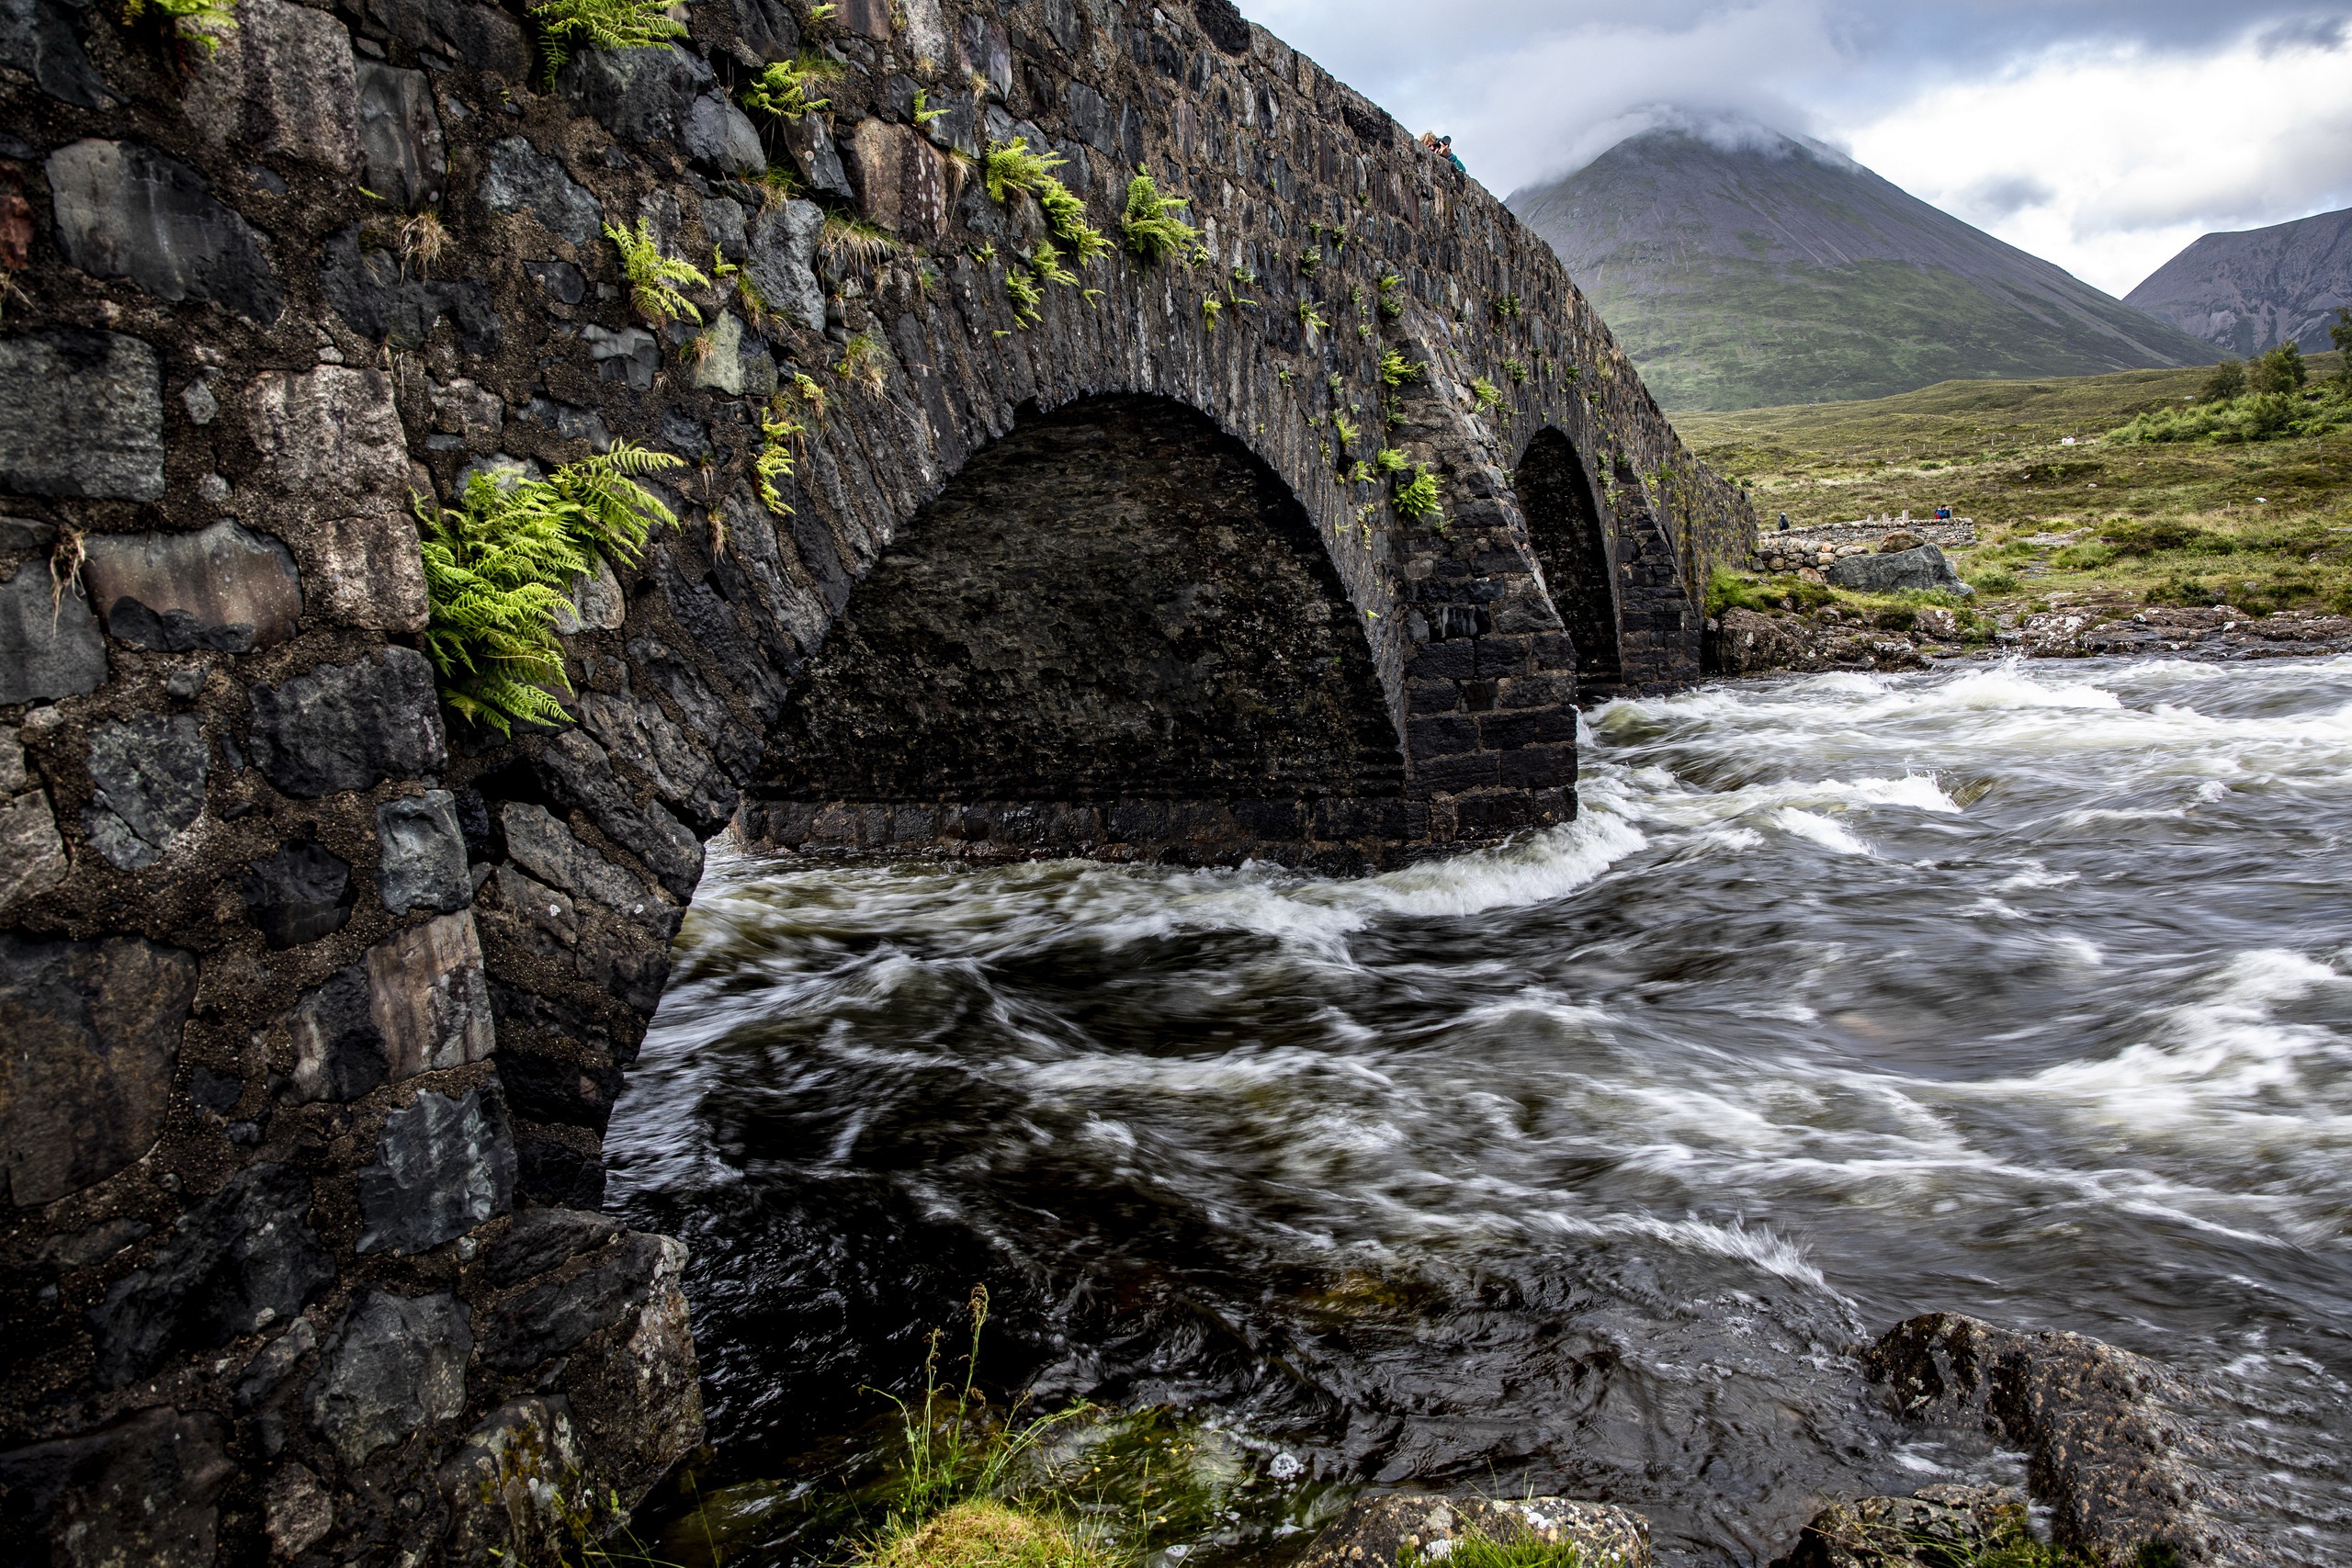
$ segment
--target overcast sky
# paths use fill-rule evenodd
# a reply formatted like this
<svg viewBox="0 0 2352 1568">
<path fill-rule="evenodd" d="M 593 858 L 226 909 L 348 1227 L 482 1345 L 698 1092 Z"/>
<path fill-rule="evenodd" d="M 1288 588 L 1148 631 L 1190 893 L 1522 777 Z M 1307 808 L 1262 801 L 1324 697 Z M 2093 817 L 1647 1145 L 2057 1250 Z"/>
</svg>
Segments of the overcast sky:
<svg viewBox="0 0 2352 1568">
<path fill-rule="evenodd" d="M 2303 5 L 2235 0 L 1239 0 L 1242 10 L 1381 103 L 1415 130 L 1449 130 L 1471 171 L 1498 195 L 1574 169 L 1666 111 L 1747 118 L 1832 143 L 1913 193 L 2120 296 L 2202 232 L 2256 227 L 2352 205 L 2352 0 Z"/>
</svg>

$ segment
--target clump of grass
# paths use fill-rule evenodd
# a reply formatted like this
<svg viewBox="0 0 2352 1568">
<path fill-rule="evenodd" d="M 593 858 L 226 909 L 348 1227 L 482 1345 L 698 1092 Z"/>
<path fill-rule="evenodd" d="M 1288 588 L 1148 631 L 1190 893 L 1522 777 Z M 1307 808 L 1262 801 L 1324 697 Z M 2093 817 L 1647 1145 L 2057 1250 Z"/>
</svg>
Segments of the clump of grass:
<svg viewBox="0 0 2352 1568">
<path fill-rule="evenodd" d="M 1176 209 L 1189 206 L 1189 199 L 1161 195 L 1152 176 L 1140 172 L 1130 181 L 1121 226 L 1127 248 L 1149 265 L 1174 258 L 1189 265 L 1208 259 L 1198 230 L 1178 215 Z"/>
<path fill-rule="evenodd" d="M 810 90 L 820 82 L 838 78 L 843 70 L 842 62 L 820 52 L 803 51 L 794 61 L 770 63 L 739 91 L 739 102 L 747 109 L 762 111 L 785 119 L 795 119 L 829 107 L 830 99 L 810 96 Z"/>
<path fill-rule="evenodd" d="M 1719 568 L 1711 574 L 1705 602 L 1705 614 L 1713 618 L 1735 607 L 1764 614 L 1789 608 L 1792 603 L 1800 611 L 1837 604 L 1839 596 L 1826 585 L 1792 577 L 1763 580 Z"/>
<path fill-rule="evenodd" d="M 688 28 L 670 18 L 661 0 L 544 0 L 528 12 L 538 27 L 545 83 L 550 87 L 573 49 L 583 47 L 612 51 L 662 47 L 672 39 L 685 36 Z"/>
<path fill-rule="evenodd" d="M 920 1524 L 876 1542 L 860 1560 L 865 1568 L 1116 1568 L 1121 1559 L 1102 1543 L 1086 1539 L 1061 1518 L 1019 1509 L 984 1497 L 956 1504 Z"/>
<path fill-rule="evenodd" d="M 841 360 L 833 367 L 834 373 L 842 379 L 865 386 L 869 391 L 879 392 L 887 385 L 888 357 L 881 339 L 873 331 L 852 335 L 844 344 Z"/>
<path fill-rule="evenodd" d="M 575 578 L 592 572 L 600 559 L 633 563 L 652 526 L 675 522 L 669 509 L 634 477 L 682 466 L 683 458 L 618 442 L 608 451 L 560 468 L 547 478 L 502 487 L 477 473 L 456 508 L 439 508 L 414 495 L 429 605 L 425 650 L 438 670 L 444 699 L 462 716 L 509 736 L 513 720 L 560 726 L 567 718 L 555 693 L 571 693 L 554 618 Z"/>
<path fill-rule="evenodd" d="M 1474 1527 L 1452 1538 L 1444 1553 L 1434 1553 L 1421 1548 L 1408 1548 L 1398 1554 L 1398 1568 L 1622 1568 L 1623 1559 L 1615 1555 L 1587 1554 L 1575 1541 L 1546 1540 L 1532 1532 L 1500 1538 Z"/>
<path fill-rule="evenodd" d="M 829 257 L 869 266 L 903 249 L 901 242 L 868 220 L 830 212 L 823 220 L 820 243 Z"/>
<path fill-rule="evenodd" d="M 642 319 L 656 329 L 682 318 L 701 325 L 701 312 L 678 291 L 680 284 L 708 288 L 711 279 L 689 263 L 662 254 L 649 219 L 640 216 L 633 231 L 606 224 L 603 232 L 616 244 L 630 290 L 631 303 Z"/>
</svg>

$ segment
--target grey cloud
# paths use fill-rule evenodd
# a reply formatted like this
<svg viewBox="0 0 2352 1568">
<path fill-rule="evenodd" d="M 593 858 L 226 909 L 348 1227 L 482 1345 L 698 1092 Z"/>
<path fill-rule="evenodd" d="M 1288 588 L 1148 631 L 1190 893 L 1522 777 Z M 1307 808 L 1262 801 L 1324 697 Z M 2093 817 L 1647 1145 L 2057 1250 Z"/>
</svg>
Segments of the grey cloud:
<svg viewBox="0 0 2352 1568">
<path fill-rule="evenodd" d="M 2049 184 L 2032 175 L 2018 175 L 1981 182 L 1964 192 L 1962 202 L 1977 216 L 1995 220 L 2014 215 L 2026 208 L 2043 205 L 2054 199 L 2057 193 Z"/>
</svg>

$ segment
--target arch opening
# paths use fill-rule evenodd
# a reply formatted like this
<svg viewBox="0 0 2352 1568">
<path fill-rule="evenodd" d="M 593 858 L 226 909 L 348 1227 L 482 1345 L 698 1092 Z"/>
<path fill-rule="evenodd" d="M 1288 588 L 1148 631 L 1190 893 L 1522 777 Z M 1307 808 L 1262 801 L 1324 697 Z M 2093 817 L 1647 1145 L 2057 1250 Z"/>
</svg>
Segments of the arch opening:
<svg viewBox="0 0 2352 1568">
<path fill-rule="evenodd" d="M 902 525 L 796 682 L 743 813 L 747 837 L 796 847 L 884 848 L 933 844 L 1002 854 L 1059 850 L 1203 862 L 1257 857 L 1361 863 L 1365 847 L 1414 836 L 1396 725 L 1362 624 L 1299 502 L 1263 461 L 1195 410 L 1162 397 L 1094 396 L 1022 420 Z"/>
<path fill-rule="evenodd" d="M 1532 437 L 1515 472 L 1515 486 L 1532 544 L 1555 607 L 1571 638 L 1581 696 L 1613 688 L 1624 681 L 1617 577 L 1612 570 L 1608 536 L 1585 468 L 1567 435 L 1548 426 Z"/>
</svg>

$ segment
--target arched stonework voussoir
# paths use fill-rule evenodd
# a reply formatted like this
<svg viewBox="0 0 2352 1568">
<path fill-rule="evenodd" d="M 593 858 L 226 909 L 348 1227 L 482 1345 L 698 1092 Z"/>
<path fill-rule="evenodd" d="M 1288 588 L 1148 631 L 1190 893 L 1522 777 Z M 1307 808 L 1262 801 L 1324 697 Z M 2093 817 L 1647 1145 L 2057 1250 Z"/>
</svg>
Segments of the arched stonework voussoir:
<svg viewBox="0 0 2352 1568">
<path fill-rule="evenodd" d="M 842 64 L 820 111 L 757 123 L 741 105 L 749 75 L 799 53 L 805 6 L 695 6 L 691 35 L 654 50 L 582 51 L 548 85 L 523 4 L 238 0 L 236 26 L 206 50 L 110 6 L 38 20 L 40 69 L 0 73 L 12 221 L 0 224 L 0 1481 L 10 1557 L 152 1562 L 469 1562 L 545 1554 L 551 1534 L 638 1497 L 702 1436 L 679 1246 L 602 1219 L 602 1133 L 658 1000 L 707 841 L 739 818 L 864 795 L 838 842 L 974 846 L 970 806 L 1018 806 L 1041 829 L 979 813 L 997 850 L 1285 857 L 1345 871 L 1559 821 L 1572 809 L 1577 656 L 1529 442 L 1548 428 L 1574 446 L 1606 537 L 1626 687 L 1689 678 L 1699 585 L 1753 540 L 1747 503 L 1692 458 L 1544 243 L 1376 107 L 1217 0 L 842 0 L 821 45 Z M 436 701 L 412 494 L 449 503 L 474 472 L 552 471 L 619 439 L 682 459 L 656 480 L 678 524 L 577 587 L 565 631 L 570 722 L 507 740 L 460 722 Z M 1058 159 L 1057 243 L 1035 193 L 990 194 L 977 164 L 1017 139 Z M 1198 235 L 1148 262 L 1121 227 L 1138 167 Z M 676 314 L 625 271 L 616 231 L 705 273 Z M 906 660 L 895 626 L 947 629 L 997 650 Z M 1025 615 L 1084 610 L 1055 636 L 1000 636 L 989 594 Z M 963 680 L 997 730 L 959 733 L 931 677 Z M 1031 504 L 1057 484 L 1077 525 Z M 1088 262 L 1075 222 L 1112 242 Z"/>
</svg>

